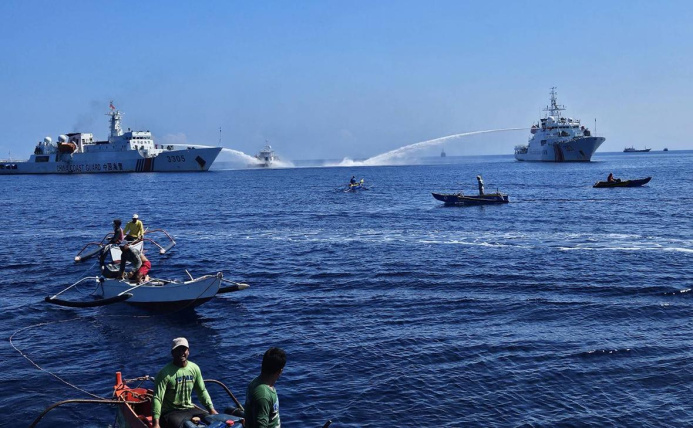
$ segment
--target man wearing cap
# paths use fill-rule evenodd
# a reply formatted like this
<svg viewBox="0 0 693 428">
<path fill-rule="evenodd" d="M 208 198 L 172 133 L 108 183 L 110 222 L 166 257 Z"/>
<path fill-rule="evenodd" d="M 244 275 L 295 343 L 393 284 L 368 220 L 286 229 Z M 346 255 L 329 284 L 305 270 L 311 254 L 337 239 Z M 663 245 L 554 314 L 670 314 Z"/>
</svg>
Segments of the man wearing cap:
<svg viewBox="0 0 693 428">
<path fill-rule="evenodd" d="M 282 373 L 286 362 L 286 353 L 280 348 L 274 347 L 267 350 L 263 356 L 261 372 L 260 376 L 256 377 L 248 386 L 246 393 L 245 412 L 245 428 L 278 428 L 281 426 L 279 414 L 279 403 L 277 393 L 274 385 Z"/>
<path fill-rule="evenodd" d="M 199 400 L 208 410 L 210 414 L 218 414 L 206 389 L 199 367 L 194 363 L 188 360 L 189 352 L 189 347 L 187 339 L 180 337 L 173 339 L 171 353 L 172 361 L 159 371 L 155 379 L 155 387 L 152 405 L 152 416 L 153 428 L 178 428 L 183 427 L 186 421 L 190 421 L 194 417 L 204 417 L 207 413 L 196 408 L 192 402 L 192 393 L 194 389 Z"/>
<path fill-rule="evenodd" d="M 143 223 L 139 219 L 138 214 L 133 214 L 132 220 L 125 225 L 124 232 L 126 235 L 125 239 L 128 241 L 132 241 L 143 238 L 144 230 Z"/>
<path fill-rule="evenodd" d="M 145 255 L 141 251 L 136 248 L 131 246 L 126 240 L 120 243 L 121 255 L 119 277 L 124 279 L 126 276 L 125 271 L 126 263 L 129 262 L 133 265 L 133 270 L 129 277 L 130 280 L 140 284 L 146 277 L 151 268 L 151 263 Z"/>
</svg>

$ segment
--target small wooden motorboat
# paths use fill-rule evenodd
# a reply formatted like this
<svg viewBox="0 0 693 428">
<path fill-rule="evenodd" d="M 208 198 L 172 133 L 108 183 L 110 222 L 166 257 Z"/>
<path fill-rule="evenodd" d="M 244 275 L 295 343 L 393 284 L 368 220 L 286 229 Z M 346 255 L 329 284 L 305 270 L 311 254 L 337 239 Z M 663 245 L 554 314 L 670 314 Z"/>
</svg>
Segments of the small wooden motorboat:
<svg viewBox="0 0 693 428">
<path fill-rule="evenodd" d="M 610 182 L 608 181 L 600 181 L 596 182 L 593 186 L 595 188 L 600 188 L 623 187 L 638 187 L 648 183 L 651 179 L 651 177 L 647 177 L 642 179 L 628 180 L 619 180 Z"/>
<path fill-rule="evenodd" d="M 508 194 L 495 193 L 471 196 L 466 196 L 461 193 L 453 194 L 446 194 L 432 193 L 433 197 L 438 200 L 444 202 L 446 206 L 473 205 L 498 204 L 504 204 L 509 202 Z"/>
<path fill-rule="evenodd" d="M 143 239 L 139 241 L 133 241 L 133 245 L 145 242 L 151 243 L 158 248 L 160 254 L 164 254 L 177 244 L 176 243 L 172 236 L 162 229 L 146 230 Z M 75 262 L 80 262 L 99 254 L 110 245 L 110 241 L 113 236 L 112 231 L 103 237 L 101 241 L 87 243 L 78 253 L 74 258 Z M 157 240 L 152 237 L 161 233 L 168 242 L 164 245 L 160 244 Z M 142 245 L 137 249 L 142 250 Z"/>
<path fill-rule="evenodd" d="M 65 404 L 98 404 L 116 406 L 116 426 L 124 428 L 149 428 L 153 427 L 152 414 L 152 408 L 153 390 L 141 386 L 146 381 L 154 381 L 153 377 L 145 376 L 128 380 L 122 378 L 121 372 L 116 372 L 116 382 L 114 386 L 112 399 L 83 400 L 81 399 L 61 401 L 50 406 L 39 415 L 29 427 L 34 428 L 47 413 L 55 408 Z M 205 384 L 219 384 L 233 400 L 235 407 L 227 407 L 222 414 L 204 416 L 196 425 L 202 428 L 219 428 L 233 426 L 241 426 L 244 415 L 244 410 L 241 404 L 232 393 L 229 388 L 219 381 L 212 379 L 204 379 Z M 138 382 L 138 386 L 132 388 L 128 385 Z"/>
<path fill-rule="evenodd" d="M 152 412 L 151 403 L 154 391 L 140 387 L 132 388 L 126 384 L 137 381 L 154 380 L 149 376 L 123 381 L 121 373 L 117 372 L 113 395 L 114 400 L 118 401 L 116 418 L 117 426 L 132 428 L 152 428 Z M 228 388 L 220 382 L 215 380 L 205 379 L 205 383 L 215 383 L 221 385 L 231 397 L 235 403 L 237 407 L 229 407 L 221 414 L 205 416 L 196 426 L 210 428 L 221 428 L 236 425 L 241 426 L 241 420 L 244 415 L 242 406 Z"/>
</svg>

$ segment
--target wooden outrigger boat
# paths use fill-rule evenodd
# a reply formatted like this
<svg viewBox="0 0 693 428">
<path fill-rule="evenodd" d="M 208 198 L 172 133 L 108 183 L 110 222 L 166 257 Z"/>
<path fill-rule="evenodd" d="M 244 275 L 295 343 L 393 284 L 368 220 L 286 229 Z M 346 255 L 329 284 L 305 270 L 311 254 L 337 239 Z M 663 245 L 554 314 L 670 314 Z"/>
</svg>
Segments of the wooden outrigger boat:
<svg viewBox="0 0 693 428">
<path fill-rule="evenodd" d="M 197 278 L 190 277 L 189 281 L 154 279 L 154 278 L 139 284 L 133 284 L 127 279 L 106 278 L 102 276 L 94 277 L 85 277 L 56 294 L 45 298 L 46 302 L 62 306 L 82 308 L 102 306 L 122 302 L 153 310 L 170 310 L 195 307 L 208 301 L 219 294 L 239 291 L 248 288 L 248 284 L 231 281 L 223 279 L 223 273 L 219 272 L 214 275 L 207 275 Z M 96 280 L 96 287 L 92 295 L 97 299 L 85 301 L 78 301 L 66 300 L 59 298 L 60 295 L 79 284 L 91 280 Z"/>
<path fill-rule="evenodd" d="M 651 179 L 651 177 L 647 177 L 642 179 L 629 180 L 605 181 L 600 181 L 596 182 L 593 186 L 595 188 L 601 188 L 624 187 L 638 187 L 648 183 Z"/>
<path fill-rule="evenodd" d="M 146 230 L 143 239 L 139 241 L 133 241 L 133 245 L 145 242 L 151 243 L 159 249 L 159 253 L 164 254 L 176 245 L 176 243 L 172 236 L 163 229 L 155 229 L 153 230 Z M 102 250 L 110 245 L 110 241 L 113 236 L 113 232 L 110 232 L 103 237 L 101 241 L 87 243 L 78 253 L 74 258 L 75 262 L 80 262 L 90 258 L 102 252 Z M 151 237 L 153 234 L 162 234 L 169 241 L 164 246 Z M 137 248 L 142 251 L 142 246 Z"/>
<path fill-rule="evenodd" d="M 150 375 L 128 380 L 122 378 L 121 372 L 116 372 L 116 381 L 114 387 L 112 399 L 85 399 L 66 400 L 55 403 L 44 410 L 28 428 L 35 428 L 46 414 L 52 410 L 64 404 L 87 404 L 116 405 L 116 426 L 123 428 L 149 428 L 153 427 L 152 414 L 152 408 L 153 390 L 142 387 L 144 381 L 155 381 Z M 200 428 L 226 428 L 234 426 L 241 428 L 244 424 L 245 411 L 242 405 L 227 386 L 218 380 L 210 379 L 204 379 L 206 385 L 214 384 L 220 386 L 233 401 L 234 406 L 226 407 L 223 413 L 215 415 L 207 415 L 193 425 Z M 321 428 L 329 428 L 332 422 L 328 420 Z M 137 386 L 133 388 L 128 385 L 139 381 Z"/>
<path fill-rule="evenodd" d="M 446 194 L 432 193 L 433 197 L 436 199 L 444 202 L 446 206 L 471 205 L 500 204 L 509 203 L 508 194 L 495 193 L 472 196 L 466 196 L 461 193 L 453 194 Z"/>
<path fill-rule="evenodd" d="M 123 428 L 152 428 L 152 408 L 153 390 L 142 387 L 144 381 L 153 381 L 153 377 L 145 376 L 124 381 L 120 372 L 116 372 L 116 379 L 112 399 L 94 400 L 67 400 L 56 403 L 50 406 L 40 415 L 35 419 L 29 428 L 35 428 L 46 413 L 63 404 L 97 404 L 116 405 L 116 426 Z M 205 416 L 196 426 L 203 428 L 217 428 L 228 427 L 236 425 L 240 427 L 245 413 L 243 407 L 230 390 L 222 382 L 212 379 L 204 379 L 205 384 L 219 384 L 233 400 L 235 407 L 227 407 L 222 414 Z M 127 383 L 134 383 L 139 382 L 137 387 L 130 387 Z"/>
</svg>

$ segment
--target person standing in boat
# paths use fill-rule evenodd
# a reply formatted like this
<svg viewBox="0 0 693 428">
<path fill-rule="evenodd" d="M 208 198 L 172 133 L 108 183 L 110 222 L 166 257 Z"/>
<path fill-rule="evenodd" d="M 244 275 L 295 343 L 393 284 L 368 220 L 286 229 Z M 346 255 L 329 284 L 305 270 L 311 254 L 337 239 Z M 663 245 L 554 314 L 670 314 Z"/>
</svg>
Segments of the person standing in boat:
<svg viewBox="0 0 693 428">
<path fill-rule="evenodd" d="M 152 428 L 178 428 L 183 427 L 186 421 L 190 421 L 194 417 L 203 417 L 209 414 L 218 414 L 206 389 L 200 369 L 196 364 L 188 360 L 189 352 L 189 347 L 187 339 L 183 337 L 173 339 L 171 351 L 172 361 L 162 368 L 155 377 L 155 384 L 152 402 Z M 192 402 L 192 393 L 194 389 L 199 400 L 207 409 L 208 413 L 196 407 Z"/>
<path fill-rule="evenodd" d="M 124 238 L 124 233 L 122 228 L 121 227 L 122 223 L 120 219 L 114 219 L 113 222 L 113 235 L 109 241 L 110 244 L 119 244 Z"/>
<path fill-rule="evenodd" d="M 147 275 L 151 268 L 151 263 L 143 253 L 139 250 L 137 248 L 131 247 L 127 241 L 123 241 L 120 247 L 121 251 L 121 257 L 119 274 L 119 278 L 125 279 L 127 276 L 130 281 L 133 281 L 139 284 L 140 283 L 147 280 L 148 276 Z M 129 275 L 125 273 L 126 262 L 132 263 L 133 270 Z"/>
<path fill-rule="evenodd" d="M 478 182 L 479 194 L 479 196 L 484 196 L 484 184 L 481 176 L 479 174 L 476 178 Z"/>
<path fill-rule="evenodd" d="M 260 428 L 258 427 L 276 428 L 281 426 L 279 412 L 279 404 L 277 392 L 274 386 L 281 375 L 286 362 L 286 353 L 280 348 L 274 347 L 267 350 L 263 357 L 261 370 L 261 374 L 257 377 L 249 384 L 246 392 L 245 411 L 245 428 Z"/>
<path fill-rule="evenodd" d="M 355 176 L 352 176 L 350 180 L 350 185 L 352 185 L 352 186 L 356 184 L 356 181 Z"/>
<path fill-rule="evenodd" d="M 142 221 L 139 218 L 138 214 L 134 213 L 131 221 L 126 224 L 124 231 L 126 235 L 125 239 L 128 241 L 134 241 L 143 238 L 144 233 L 144 229 Z"/>
</svg>

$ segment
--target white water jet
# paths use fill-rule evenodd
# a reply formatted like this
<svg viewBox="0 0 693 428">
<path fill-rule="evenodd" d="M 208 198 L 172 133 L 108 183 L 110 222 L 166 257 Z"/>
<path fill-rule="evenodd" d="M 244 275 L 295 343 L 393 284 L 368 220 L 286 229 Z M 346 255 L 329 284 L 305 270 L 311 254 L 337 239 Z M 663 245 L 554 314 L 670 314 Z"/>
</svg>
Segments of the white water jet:
<svg viewBox="0 0 693 428">
<path fill-rule="evenodd" d="M 243 162 L 249 165 L 259 165 L 261 164 L 260 160 L 253 156 L 248 155 L 243 152 L 237 150 L 226 148 L 222 148 L 222 152 L 228 153 L 238 158 Z"/>
<path fill-rule="evenodd" d="M 356 161 L 346 158 L 334 166 L 369 166 L 390 165 L 396 159 L 402 159 L 408 154 L 414 151 L 439 145 L 447 141 L 467 136 L 489 133 L 525 130 L 529 128 L 503 128 L 505 129 L 486 130 L 469 132 L 451 135 L 412 144 L 381 154 L 374 156 L 363 161 Z"/>
<path fill-rule="evenodd" d="M 260 167 L 263 165 L 263 161 L 253 156 L 248 155 L 240 151 L 232 149 L 226 148 L 222 148 L 222 152 L 226 152 L 237 157 L 241 159 L 245 166 L 254 167 Z M 267 168 L 291 168 L 295 165 L 289 161 L 285 161 L 280 159 L 275 158 L 272 162 Z"/>
</svg>

